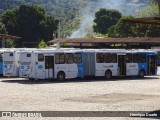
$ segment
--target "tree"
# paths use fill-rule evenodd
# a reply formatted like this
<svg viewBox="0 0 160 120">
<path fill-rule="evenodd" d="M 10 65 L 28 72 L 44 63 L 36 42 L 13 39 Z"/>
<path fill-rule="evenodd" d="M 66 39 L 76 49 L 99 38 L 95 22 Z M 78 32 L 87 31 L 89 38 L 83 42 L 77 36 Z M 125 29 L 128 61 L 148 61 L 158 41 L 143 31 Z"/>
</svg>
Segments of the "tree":
<svg viewBox="0 0 160 120">
<path fill-rule="evenodd" d="M 1 0 L 0 9 L 7 10 L 7 9 L 11 9 L 18 6 L 22 4 L 25 4 L 25 0 Z"/>
<path fill-rule="evenodd" d="M 0 34 L 7 34 L 7 32 L 4 24 L 0 22 Z"/>
<path fill-rule="evenodd" d="M 125 19 L 133 19 L 133 17 L 131 16 L 125 16 L 123 17 L 118 21 L 116 25 L 115 25 L 110 28 L 109 27 L 108 33 L 108 37 L 122 38 L 123 37 L 160 37 L 160 26 L 158 25 L 148 25 L 136 23 L 132 24 L 133 23 L 127 23 L 122 20 Z"/>
<path fill-rule="evenodd" d="M 16 47 L 16 44 L 14 40 L 8 39 L 7 38 L 6 45 L 7 48 L 12 48 Z"/>
<path fill-rule="evenodd" d="M 20 43 L 21 47 L 23 42 L 33 43 L 38 43 L 40 40 L 44 38 L 45 41 L 49 40 L 53 38 L 53 31 L 56 31 L 58 26 L 57 20 L 55 20 L 53 16 L 48 16 L 45 14 L 45 10 L 41 6 L 33 5 L 21 5 L 20 7 L 12 10 L 7 10 L 3 13 L 2 18 L 2 22 L 4 23 L 9 34 L 19 36 L 23 38 L 20 41 Z M 31 45 L 34 45 L 32 44 L 27 44 L 30 46 L 24 46 L 27 47 L 36 47 Z M 41 24 L 42 22 L 42 21 L 46 24 Z M 43 29 L 45 28 L 45 33 Z M 42 30 L 44 33 L 43 35 Z M 48 36 L 50 37 L 45 37 Z"/>
<path fill-rule="evenodd" d="M 11 47 L 15 47 L 15 41 L 10 39 L 9 37 L 6 41 L 6 47 L 11 48 Z M 7 32 L 4 24 L 0 22 L 0 34 L 7 34 Z M 1 47 L 1 42 L 0 45 Z"/>
<path fill-rule="evenodd" d="M 108 29 L 108 37 L 117 37 L 115 38 L 122 37 L 135 37 L 133 30 L 133 24 L 129 23 L 123 22 L 123 19 L 131 19 L 134 17 L 130 16 L 123 16 L 116 24 Z"/>
<path fill-rule="evenodd" d="M 138 14 L 137 12 L 136 17 L 140 18 L 143 17 L 149 17 L 154 16 L 158 14 L 157 8 L 159 7 L 157 6 L 156 6 L 152 4 L 153 5 L 148 5 L 142 9 L 138 11 Z"/>
<path fill-rule="evenodd" d="M 117 10 L 109 9 L 108 10 L 104 8 L 102 8 L 97 12 L 95 14 L 95 20 L 94 18 L 95 25 L 93 26 L 94 32 L 100 33 L 102 34 L 106 34 L 108 29 L 109 28 L 117 23 L 118 20 L 122 17 L 121 13 Z"/>
<path fill-rule="evenodd" d="M 42 41 L 38 44 L 38 48 L 43 48 L 47 47 L 47 43 L 44 42 L 44 40 L 40 40 Z"/>
<path fill-rule="evenodd" d="M 53 33 L 55 33 L 58 27 L 57 25 L 59 24 L 59 21 L 54 19 L 54 17 L 53 16 L 45 15 L 45 19 L 41 21 L 39 25 L 40 25 L 40 32 L 41 38 L 45 40 L 46 41 L 53 39 Z"/>
<path fill-rule="evenodd" d="M 159 16 L 160 14 L 160 0 L 151 0 L 152 5 L 153 4 L 158 5 L 159 11 Z"/>
</svg>

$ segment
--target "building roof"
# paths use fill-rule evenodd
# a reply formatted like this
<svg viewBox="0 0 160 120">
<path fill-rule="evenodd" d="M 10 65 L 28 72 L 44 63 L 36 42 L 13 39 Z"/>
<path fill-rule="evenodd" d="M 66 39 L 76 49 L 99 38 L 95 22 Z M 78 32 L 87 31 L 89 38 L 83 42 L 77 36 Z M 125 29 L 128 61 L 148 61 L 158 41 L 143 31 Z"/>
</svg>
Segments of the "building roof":
<svg viewBox="0 0 160 120">
<path fill-rule="evenodd" d="M 149 24 L 160 25 L 160 17 L 148 17 L 144 18 L 140 18 L 126 19 L 122 20 L 125 22 L 134 23 L 138 23 Z"/>
<path fill-rule="evenodd" d="M 160 43 L 160 38 L 156 37 L 158 38 L 66 38 L 62 39 L 64 38 L 59 39 L 55 39 L 48 42 L 49 43 Z"/>
<path fill-rule="evenodd" d="M 21 38 L 22 37 L 15 36 L 4 34 L 0 34 L 0 40 L 5 40 L 9 38 L 13 40 L 16 40 Z"/>
</svg>

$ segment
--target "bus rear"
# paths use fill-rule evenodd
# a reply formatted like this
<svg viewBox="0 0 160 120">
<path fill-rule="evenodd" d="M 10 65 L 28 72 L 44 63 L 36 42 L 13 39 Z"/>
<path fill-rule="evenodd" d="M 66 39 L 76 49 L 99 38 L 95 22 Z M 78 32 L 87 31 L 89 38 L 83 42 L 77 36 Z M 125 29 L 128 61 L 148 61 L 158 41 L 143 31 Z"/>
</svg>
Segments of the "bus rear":
<svg viewBox="0 0 160 120">
<path fill-rule="evenodd" d="M 26 51 L 28 52 L 24 51 L 20 53 L 19 62 L 19 76 L 25 78 L 31 78 L 32 74 L 33 70 L 32 72 L 33 68 L 33 61 L 32 60 L 33 56 L 33 52 L 31 51 Z"/>
<path fill-rule="evenodd" d="M 10 77 L 14 77 L 18 76 L 18 66 L 19 68 L 18 63 L 18 52 L 17 52 L 13 50 L 14 51 L 8 51 L 3 53 L 3 75 L 6 76 Z"/>
</svg>

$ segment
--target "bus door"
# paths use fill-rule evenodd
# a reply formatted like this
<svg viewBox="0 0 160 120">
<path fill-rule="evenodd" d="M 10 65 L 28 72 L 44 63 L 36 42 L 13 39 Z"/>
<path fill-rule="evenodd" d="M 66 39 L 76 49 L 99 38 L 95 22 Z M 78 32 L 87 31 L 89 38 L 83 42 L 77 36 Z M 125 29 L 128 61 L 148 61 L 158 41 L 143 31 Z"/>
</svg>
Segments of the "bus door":
<svg viewBox="0 0 160 120">
<path fill-rule="evenodd" d="M 156 56 L 154 55 L 148 55 L 148 62 L 147 60 L 148 64 L 148 75 L 155 75 L 156 73 Z"/>
<path fill-rule="evenodd" d="M 119 71 L 119 75 L 123 75 L 122 76 L 126 75 L 126 55 L 118 55 L 118 65 Z"/>
<path fill-rule="evenodd" d="M 45 56 L 45 74 L 46 78 L 54 78 L 54 56 Z"/>
</svg>

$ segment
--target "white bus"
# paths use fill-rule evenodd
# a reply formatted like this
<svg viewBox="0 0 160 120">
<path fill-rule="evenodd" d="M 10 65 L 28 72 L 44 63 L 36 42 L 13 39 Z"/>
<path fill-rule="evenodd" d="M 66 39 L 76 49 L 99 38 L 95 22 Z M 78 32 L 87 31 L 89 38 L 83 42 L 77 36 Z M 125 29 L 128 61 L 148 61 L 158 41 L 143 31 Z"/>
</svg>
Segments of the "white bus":
<svg viewBox="0 0 160 120">
<path fill-rule="evenodd" d="M 61 49 L 47 50 L 43 49 L 41 50 L 36 50 L 25 52 L 20 54 L 20 77 L 26 77 L 30 79 L 56 79 L 61 80 L 73 78 L 82 78 L 90 76 L 103 76 L 107 79 L 109 79 L 114 76 L 139 76 L 143 77 L 146 75 L 157 75 L 156 52 L 153 51 L 141 50 L 134 51 L 136 50 L 111 49 L 81 49 L 83 50 L 77 49 Z M 25 64 L 21 63 L 25 62 Z"/>
<path fill-rule="evenodd" d="M 19 77 L 28 78 L 32 79 L 33 77 L 34 75 L 35 77 L 35 64 L 36 66 L 35 54 L 36 52 L 34 51 L 52 51 L 56 49 L 57 48 L 53 49 L 55 48 L 50 49 L 46 48 L 48 49 L 37 49 L 25 50 L 21 51 L 19 58 L 19 67 L 20 65 L 19 70 Z"/>
<path fill-rule="evenodd" d="M 19 67 L 20 65 L 19 72 L 19 76 L 24 78 L 35 79 L 35 78 L 40 79 L 51 78 L 54 76 L 51 76 L 51 70 L 47 71 L 47 70 L 45 70 L 45 66 L 46 68 L 47 69 L 48 61 L 53 62 L 49 60 L 51 60 L 51 57 L 46 57 L 45 61 L 42 61 L 40 57 L 50 56 L 54 56 L 55 54 L 55 52 L 62 52 L 70 50 L 76 50 L 73 48 L 63 48 L 59 49 L 55 48 L 51 48 L 49 49 L 41 49 L 26 51 L 21 51 L 19 59 Z M 46 67 L 45 65 L 44 67 L 45 63 L 46 61 Z M 53 63 L 48 63 L 51 64 Z"/>
<path fill-rule="evenodd" d="M 73 78 L 83 78 L 87 76 L 105 76 L 108 78 L 112 76 L 118 76 L 119 74 L 118 64 L 117 59 L 117 55 L 124 55 L 126 51 L 122 50 L 121 51 L 117 50 L 83 50 L 75 49 L 71 50 L 67 49 L 69 50 L 59 50 L 45 51 L 47 50 L 21 52 L 20 57 L 20 77 L 24 77 L 32 79 L 44 79 L 53 78 L 61 80 L 68 78 L 68 79 Z M 110 53 L 111 55 L 111 62 L 107 63 L 102 56 L 109 57 Z M 29 56 L 28 57 L 28 58 L 25 57 Z M 25 64 L 23 63 L 26 62 Z M 111 73 L 113 74 L 108 74 Z M 109 76 L 106 75 L 111 75 Z"/>
</svg>

